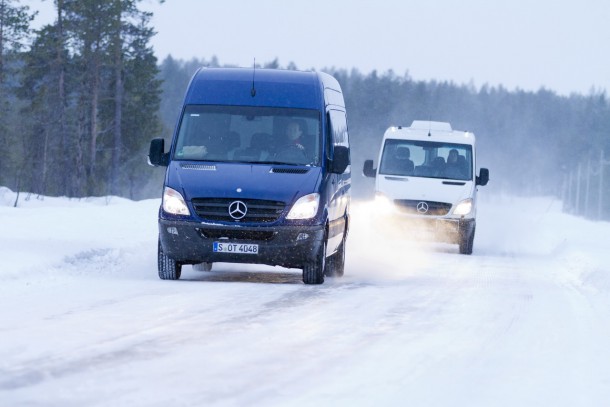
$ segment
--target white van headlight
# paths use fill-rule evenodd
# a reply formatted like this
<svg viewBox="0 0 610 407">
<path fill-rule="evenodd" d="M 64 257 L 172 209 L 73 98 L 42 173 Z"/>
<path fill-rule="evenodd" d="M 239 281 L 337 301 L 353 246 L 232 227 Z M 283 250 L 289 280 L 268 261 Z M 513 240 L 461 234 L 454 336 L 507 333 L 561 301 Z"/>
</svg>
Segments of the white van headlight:
<svg viewBox="0 0 610 407">
<path fill-rule="evenodd" d="M 163 196 L 163 210 L 168 213 L 176 215 L 184 215 L 189 216 L 190 212 L 181 194 L 173 189 L 165 186 Z"/>
<path fill-rule="evenodd" d="M 313 194 L 306 195 L 302 197 L 297 200 L 288 214 L 286 219 L 308 219 L 313 218 L 316 214 L 318 210 L 320 194 L 316 193 L 311 193 Z"/>
<path fill-rule="evenodd" d="M 374 205 L 375 210 L 379 214 L 387 214 L 393 211 L 393 204 L 390 198 L 384 194 L 380 192 L 376 192 L 375 196 Z"/>
<path fill-rule="evenodd" d="M 472 210 L 473 206 L 473 201 L 470 197 L 458 203 L 455 208 L 453 212 L 454 215 L 458 215 L 462 216 L 470 214 Z"/>
</svg>

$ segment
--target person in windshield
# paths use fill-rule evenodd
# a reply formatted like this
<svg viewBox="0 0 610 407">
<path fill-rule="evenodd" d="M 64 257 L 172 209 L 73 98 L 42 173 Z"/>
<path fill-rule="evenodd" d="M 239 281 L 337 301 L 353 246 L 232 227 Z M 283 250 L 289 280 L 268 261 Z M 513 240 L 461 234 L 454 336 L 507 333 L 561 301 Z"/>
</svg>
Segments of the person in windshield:
<svg viewBox="0 0 610 407">
<path fill-rule="evenodd" d="M 303 128 L 302 130 L 301 125 L 298 121 L 294 120 L 288 123 L 286 127 L 285 134 L 286 138 L 288 142 L 287 145 L 296 147 L 300 150 L 305 150 L 303 143 Z"/>
<path fill-rule="evenodd" d="M 447 159 L 447 165 L 449 166 L 453 165 L 457 165 L 458 155 L 459 155 L 457 150 L 455 149 L 451 149 L 449 152 Z"/>
<path fill-rule="evenodd" d="M 305 164 L 311 161 L 309 152 L 307 151 L 304 136 L 303 126 L 301 121 L 295 119 L 288 122 L 285 128 L 284 135 L 284 140 L 281 141 L 275 157 L 276 159 L 296 164 Z"/>
<path fill-rule="evenodd" d="M 445 177 L 449 178 L 462 179 L 467 178 L 466 173 L 466 163 L 464 157 L 460 155 L 457 149 L 451 149 L 448 154 L 447 161 L 444 172 Z"/>
</svg>

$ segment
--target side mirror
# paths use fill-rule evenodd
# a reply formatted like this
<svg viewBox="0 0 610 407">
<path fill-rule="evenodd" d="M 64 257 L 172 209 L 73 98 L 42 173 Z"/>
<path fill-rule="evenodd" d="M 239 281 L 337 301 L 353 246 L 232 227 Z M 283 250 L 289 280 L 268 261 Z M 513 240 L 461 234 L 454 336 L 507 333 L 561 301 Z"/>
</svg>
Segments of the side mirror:
<svg viewBox="0 0 610 407">
<path fill-rule="evenodd" d="M 367 160 L 364 162 L 363 169 L 363 175 L 366 177 L 376 178 L 376 170 L 373 166 L 373 160 Z"/>
<path fill-rule="evenodd" d="M 331 173 L 335 173 L 340 174 L 344 173 L 350 163 L 350 155 L 349 148 L 345 146 L 334 146 L 334 155 L 332 160 L 330 164 L 329 170 Z"/>
<path fill-rule="evenodd" d="M 160 138 L 152 139 L 149 150 L 148 161 L 149 165 L 154 166 L 167 166 L 168 162 L 169 154 L 164 153 L 164 143 L 165 145 L 164 139 Z"/>
<path fill-rule="evenodd" d="M 481 168 L 480 171 L 479 176 L 476 177 L 476 185 L 484 186 L 488 184 L 489 178 L 489 170 L 486 168 Z"/>
</svg>

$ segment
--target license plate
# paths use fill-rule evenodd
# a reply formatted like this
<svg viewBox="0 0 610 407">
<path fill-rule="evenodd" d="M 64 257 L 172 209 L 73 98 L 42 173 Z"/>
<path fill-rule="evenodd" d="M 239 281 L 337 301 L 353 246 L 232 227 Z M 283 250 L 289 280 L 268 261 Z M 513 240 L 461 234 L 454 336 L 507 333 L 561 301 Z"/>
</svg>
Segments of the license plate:
<svg viewBox="0 0 610 407">
<path fill-rule="evenodd" d="M 258 254 L 258 244 L 241 244 L 237 243 L 217 242 L 213 242 L 213 251 L 219 253 L 224 253 L 247 254 Z"/>
</svg>

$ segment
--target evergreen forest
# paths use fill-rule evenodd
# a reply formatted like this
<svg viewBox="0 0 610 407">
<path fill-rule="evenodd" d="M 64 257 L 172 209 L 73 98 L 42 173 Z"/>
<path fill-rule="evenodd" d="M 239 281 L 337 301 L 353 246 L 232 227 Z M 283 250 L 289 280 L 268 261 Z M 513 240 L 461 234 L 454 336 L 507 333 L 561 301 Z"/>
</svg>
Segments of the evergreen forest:
<svg viewBox="0 0 610 407">
<path fill-rule="evenodd" d="M 182 61 L 168 56 L 159 62 L 149 43 L 155 31 L 150 24 L 150 15 L 138 9 L 139 0 L 55 0 L 57 15 L 55 23 L 34 31 L 29 27 L 34 15 L 16 0 L 0 0 L 0 186 L 37 195 L 80 197 L 95 195 L 116 195 L 138 200 L 160 196 L 164 169 L 147 166 L 146 156 L 150 140 L 156 136 L 170 140 L 180 110 L 183 94 L 192 75 L 198 68 L 224 66 L 217 58 Z M 605 90 L 592 89 L 588 94 L 559 95 L 552 90 L 542 88 L 537 91 L 509 90 L 499 86 L 460 84 L 444 81 L 421 81 L 392 71 L 363 73 L 356 69 L 337 69 L 328 60 L 328 67 L 319 69 L 336 77 L 343 89 L 347 107 L 352 153 L 352 173 L 355 197 L 368 197 L 372 191 L 372 181 L 361 176 L 364 159 L 375 159 L 384 131 L 391 125 L 409 126 L 413 120 L 449 121 L 453 128 L 475 132 L 478 145 L 478 167 L 490 168 L 489 191 L 523 195 L 554 195 L 563 200 L 567 209 L 596 218 L 610 218 L 610 108 Z M 277 60 L 259 64 L 260 68 L 301 69 L 293 63 L 283 66 Z"/>
</svg>

